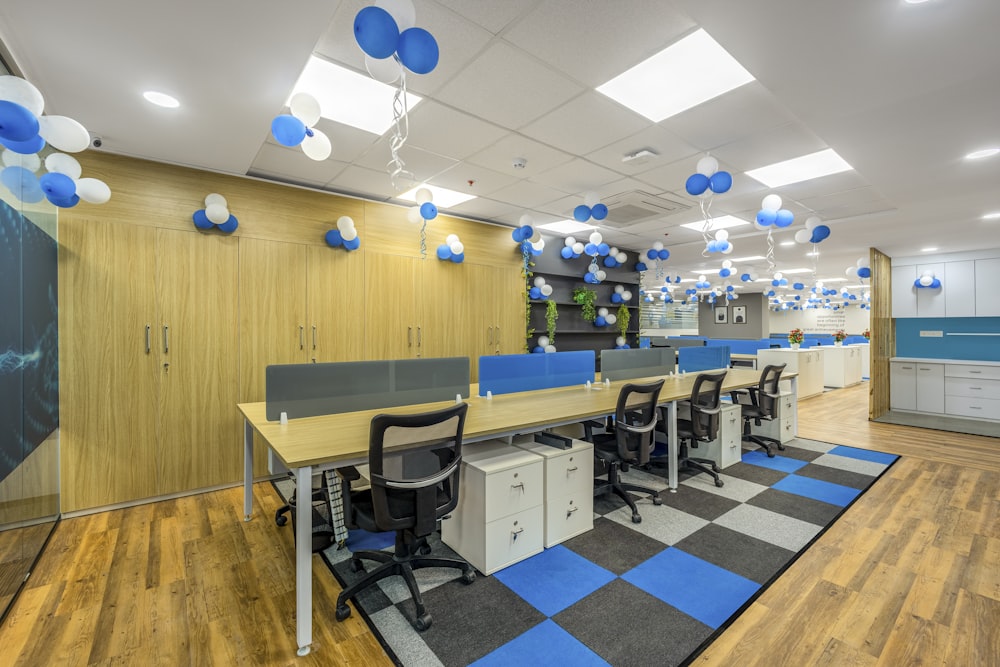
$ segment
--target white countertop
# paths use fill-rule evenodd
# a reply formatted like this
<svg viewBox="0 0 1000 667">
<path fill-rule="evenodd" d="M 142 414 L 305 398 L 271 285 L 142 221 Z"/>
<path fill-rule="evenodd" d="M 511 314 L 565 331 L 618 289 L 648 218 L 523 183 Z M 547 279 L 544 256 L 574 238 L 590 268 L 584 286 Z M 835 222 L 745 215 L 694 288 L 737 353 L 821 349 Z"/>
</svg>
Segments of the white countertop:
<svg viewBox="0 0 1000 667">
<path fill-rule="evenodd" d="M 934 363 L 945 364 L 956 364 L 986 366 L 1000 366 L 1000 361 L 972 360 L 943 359 L 937 358 L 922 358 L 900 357 L 892 357 L 889 361 L 894 362 Z"/>
</svg>

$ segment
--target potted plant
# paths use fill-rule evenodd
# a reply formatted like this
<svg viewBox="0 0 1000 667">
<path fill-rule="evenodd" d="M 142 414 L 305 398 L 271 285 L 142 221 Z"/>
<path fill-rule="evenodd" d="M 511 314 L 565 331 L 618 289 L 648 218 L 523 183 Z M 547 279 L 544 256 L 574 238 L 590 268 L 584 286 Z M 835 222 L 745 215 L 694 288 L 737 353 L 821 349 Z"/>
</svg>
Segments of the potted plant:
<svg viewBox="0 0 1000 667">
<path fill-rule="evenodd" d="M 582 315 L 585 320 L 589 322 L 594 322 L 597 316 L 597 312 L 594 306 L 597 296 L 597 291 L 584 287 L 575 287 L 572 296 L 574 302 L 582 306 Z"/>
<path fill-rule="evenodd" d="M 788 335 L 788 341 L 792 349 L 798 349 L 804 339 L 804 333 L 802 329 L 796 328 L 790 331 Z"/>
<path fill-rule="evenodd" d="M 547 332 L 549 339 L 549 343 L 553 346 L 555 343 L 555 336 L 557 327 L 556 322 L 558 318 L 558 309 L 555 301 L 549 300 L 546 306 L 546 314 Z"/>
<path fill-rule="evenodd" d="M 848 336 L 844 330 L 837 330 L 833 335 L 834 341 L 836 346 L 840 346 L 846 338 Z"/>
<path fill-rule="evenodd" d="M 631 314 L 628 308 L 624 303 L 619 308 L 617 314 L 617 319 L 616 323 L 621 337 L 627 339 L 628 326 L 630 325 Z"/>
<path fill-rule="evenodd" d="M 870 329 L 866 328 L 862 333 L 862 335 L 866 340 L 866 341 L 870 342 L 871 334 Z"/>
</svg>

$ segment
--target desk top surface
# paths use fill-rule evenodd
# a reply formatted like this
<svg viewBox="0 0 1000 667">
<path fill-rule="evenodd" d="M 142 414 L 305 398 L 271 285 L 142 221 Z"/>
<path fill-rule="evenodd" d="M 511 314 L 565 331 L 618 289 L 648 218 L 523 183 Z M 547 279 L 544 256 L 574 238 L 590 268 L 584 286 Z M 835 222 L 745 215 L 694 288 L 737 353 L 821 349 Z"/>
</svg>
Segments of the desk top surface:
<svg viewBox="0 0 1000 667">
<path fill-rule="evenodd" d="M 659 398 L 661 403 L 689 398 L 698 372 L 618 381 L 609 385 L 595 384 L 590 390 L 580 385 L 498 395 L 489 400 L 474 395 L 465 401 L 469 404 L 463 438 L 469 442 L 518 433 L 527 433 L 555 425 L 580 421 L 614 412 L 620 390 L 626 384 L 666 380 Z M 358 411 L 290 420 L 286 425 L 266 420 L 265 402 L 239 404 L 238 409 L 288 467 L 359 461 L 367 456 L 371 419 L 378 414 L 404 414 L 431 411 L 453 405 L 454 401 L 438 402 Z M 756 385 L 761 377 L 758 370 L 726 369 L 727 373 L 722 392 Z"/>
</svg>

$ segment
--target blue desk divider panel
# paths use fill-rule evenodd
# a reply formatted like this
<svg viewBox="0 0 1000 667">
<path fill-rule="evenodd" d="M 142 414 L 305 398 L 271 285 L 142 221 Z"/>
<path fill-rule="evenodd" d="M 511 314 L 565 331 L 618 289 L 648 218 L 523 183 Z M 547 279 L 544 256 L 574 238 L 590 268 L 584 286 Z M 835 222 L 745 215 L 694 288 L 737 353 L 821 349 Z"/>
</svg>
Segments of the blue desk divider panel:
<svg viewBox="0 0 1000 667">
<path fill-rule="evenodd" d="M 666 347 L 662 348 L 617 350 L 601 350 L 601 378 L 616 381 L 645 377 L 666 375 L 675 371 L 676 367 L 676 352 L 674 348 Z"/>
<path fill-rule="evenodd" d="M 289 419 L 448 400 L 454 400 L 457 394 L 466 399 L 470 393 L 470 360 L 465 357 L 454 357 L 311 364 L 274 365 L 266 367 L 266 416 L 269 421 L 278 421 L 281 412 L 286 412 Z"/>
<path fill-rule="evenodd" d="M 678 370 L 684 372 L 690 372 L 717 369 L 726 369 L 730 367 L 730 350 L 728 346 L 718 346 L 716 347 L 686 347 L 678 350 Z"/>
<path fill-rule="evenodd" d="M 479 396 L 485 396 L 488 391 L 495 395 L 579 384 L 594 380 L 596 356 L 593 350 L 561 352 L 540 354 L 501 355 L 485 356 L 479 357 Z"/>
<path fill-rule="evenodd" d="M 756 354 L 759 349 L 767 349 L 771 346 L 771 341 L 767 339 L 753 339 L 749 340 L 743 339 L 710 339 L 705 342 L 707 347 L 729 346 L 731 354 Z"/>
</svg>

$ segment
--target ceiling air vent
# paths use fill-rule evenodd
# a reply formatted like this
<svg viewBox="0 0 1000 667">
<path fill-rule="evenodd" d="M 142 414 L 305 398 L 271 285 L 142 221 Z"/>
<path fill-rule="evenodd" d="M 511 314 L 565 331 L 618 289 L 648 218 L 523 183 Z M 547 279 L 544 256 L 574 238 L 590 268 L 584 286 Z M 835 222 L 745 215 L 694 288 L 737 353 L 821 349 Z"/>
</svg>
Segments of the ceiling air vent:
<svg viewBox="0 0 1000 667">
<path fill-rule="evenodd" d="M 608 216 L 601 224 L 608 227 L 620 229 L 656 218 L 668 216 L 691 209 L 690 204 L 654 195 L 638 190 L 631 191 L 602 198 L 602 202 L 608 207 Z"/>
</svg>

